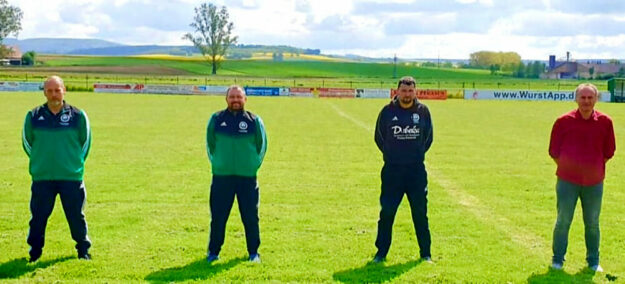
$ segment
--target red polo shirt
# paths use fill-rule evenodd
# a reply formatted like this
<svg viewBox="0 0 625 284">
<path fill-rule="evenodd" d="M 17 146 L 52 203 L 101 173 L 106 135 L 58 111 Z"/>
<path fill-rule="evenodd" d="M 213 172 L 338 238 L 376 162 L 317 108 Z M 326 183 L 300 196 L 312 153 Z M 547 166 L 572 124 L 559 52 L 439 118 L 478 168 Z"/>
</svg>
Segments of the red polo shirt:
<svg viewBox="0 0 625 284">
<path fill-rule="evenodd" d="M 551 157 L 558 160 L 557 170 L 556 175 L 563 180 L 576 184 L 584 186 L 590 186 L 602 182 L 605 176 L 605 160 L 613 157 L 615 150 L 615 136 L 612 121 L 610 117 L 598 111 L 594 110 L 590 118 L 586 120 L 582 118 L 581 113 L 577 110 L 573 110 L 563 115 L 556 120 L 552 129 L 549 149 L 549 153 Z"/>
</svg>

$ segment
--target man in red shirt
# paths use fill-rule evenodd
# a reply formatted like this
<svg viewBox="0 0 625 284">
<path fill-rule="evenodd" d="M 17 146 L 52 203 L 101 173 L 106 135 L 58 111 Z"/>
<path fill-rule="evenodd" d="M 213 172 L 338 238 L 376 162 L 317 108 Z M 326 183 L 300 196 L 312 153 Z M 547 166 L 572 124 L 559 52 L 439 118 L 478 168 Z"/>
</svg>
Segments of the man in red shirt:
<svg viewBox="0 0 625 284">
<path fill-rule="evenodd" d="M 600 240 L 599 219 L 601 205 L 606 162 L 613 157 L 615 150 L 615 136 L 611 117 L 593 109 L 598 99 L 598 90 L 593 84 L 585 83 L 578 86 L 575 92 L 578 108 L 559 117 L 552 128 L 549 153 L 557 165 L 557 170 L 556 174 L 558 178 L 556 186 L 557 200 L 557 218 L 553 235 L 553 250 L 552 269 L 562 269 L 568 242 L 568 234 L 578 199 L 581 199 L 585 232 L 585 238 L 587 253 L 586 258 L 589 268 L 597 272 L 603 272 L 599 262 L 599 244 Z"/>
</svg>

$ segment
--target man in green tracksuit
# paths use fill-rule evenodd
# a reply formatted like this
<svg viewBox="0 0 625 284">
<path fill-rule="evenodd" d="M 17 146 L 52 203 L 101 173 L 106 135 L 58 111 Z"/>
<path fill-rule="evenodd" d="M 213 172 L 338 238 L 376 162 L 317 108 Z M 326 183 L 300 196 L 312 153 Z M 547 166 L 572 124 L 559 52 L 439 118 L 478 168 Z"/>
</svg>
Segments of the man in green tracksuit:
<svg viewBox="0 0 625 284">
<path fill-rule="evenodd" d="M 226 223 L 236 195 L 241 216 L 245 230 L 249 260 L 253 262 L 260 262 L 258 248 L 260 244 L 258 211 L 259 199 L 259 189 L 256 176 L 265 154 L 267 145 L 266 133 L 261 118 L 244 109 L 247 98 L 244 90 L 239 86 L 234 85 L 229 88 L 226 93 L 227 108 L 212 115 L 208 123 L 206 140 L 207 150 L 213 174 L 210 195 L 211 226 L 207 260 L 210 263 L 219 259 L 219 254 L 224 241 Z"/>
<path fill-rule="evenodd" d="M 30 209 L 32 214 L 27 242 L 30 246 L 30 262 L 37 261 L 41 255 L 45 240 L 45 231 L 48 219 L 54 208 L 56 194 L 60 195 L 62 206 L 70 227 L 71 235 L 75 242 L 79 258 L 88 260 L 92 257 L 88 253 L 91 243 L 87 235 L 87 225 L 83 211 L 86 193 L 83 181 L 84 165 L 91 146 L 91 137 L 89 121 L 85 112 L 64 102 L 64 96 L 66 91 L 62 78 L 53 75 L 44 82 L 44 94 L 48 102 L 29 111 L 26 116 L 22 136 L 23 147 L 29 158 L 29 171 L 32 179 Z"/>
</svg>

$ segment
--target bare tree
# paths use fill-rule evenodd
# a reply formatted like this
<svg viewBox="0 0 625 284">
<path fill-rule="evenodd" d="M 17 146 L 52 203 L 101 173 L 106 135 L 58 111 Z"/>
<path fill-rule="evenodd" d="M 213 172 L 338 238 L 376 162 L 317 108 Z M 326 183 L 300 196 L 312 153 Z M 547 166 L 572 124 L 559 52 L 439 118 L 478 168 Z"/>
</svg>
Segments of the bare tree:
<svg viewBox="0 0 625 284">
<path fill-rule="evenodd" d="M 21 28 L 21 21 L 23 14 L 19 7 L 10 6 L 6 0 L 0 0 L 0 58 L 3 58 L 11 52 L 11 48 L 6 48 L 2 43 L 6 37 L 13 33 L 16 37 Z"/>
<path fill-rule="evenodd" d="M 211 62 L 212 66 L 212 74 L 216 74 L 222 59 L 227 50 L 231 45 L 236 44 L 238 36 L 232 36 L 233 23 L 229 21 L 229 14 L 225 6 L 222 6 L 220 10 L 212 3 L 205 3 L 195 8 L 195 16 L 193 22 L 189 25 L 195 29 L 194 33 L 188 33 L 183 36 L 183 39 L 187 39 L 191 41 L 195 47 L 199 49 L 203 56 Z"/>
</svg>

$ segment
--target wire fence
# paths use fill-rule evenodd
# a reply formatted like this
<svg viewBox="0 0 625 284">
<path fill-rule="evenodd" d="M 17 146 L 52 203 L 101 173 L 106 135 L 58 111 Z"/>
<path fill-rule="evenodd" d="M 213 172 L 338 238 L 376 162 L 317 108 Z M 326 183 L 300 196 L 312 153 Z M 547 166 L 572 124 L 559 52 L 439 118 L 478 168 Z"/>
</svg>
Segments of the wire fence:
<svg viewBox="0 0 625 284">
<path fill-rule="evenodd" d="M 93 83 L 124 83 L 166 85 L 213 85 L 226 86 L 234 84 L 245 86 L 268 87 L 302 87 L 331 88 L 365 88 L 388 89 L 395 88 L 397 83 L 396 78 L 284 78 L 232 76 L 181 76 L 108 74 L 88 73 L 61 73 L 68 90 L 85 91 L 93 91 Z M 468 89 L 485 90 L 489 89 L 504 90 L 540 90 L 563 91 L 574 90 L 581 81 L 573 80 L 507 79 L 483 79 L 475 80 L 451 79 L 447 80 L 437 79 L 417 78 L 419 89 Z M 0 71 L 0 81 L 43 82 L 50 73 L 41 72 L 4 72 Z M 596 82 L 600 90 L 607 90 L 607 85 L 604 80 Z"/>
</svg>

